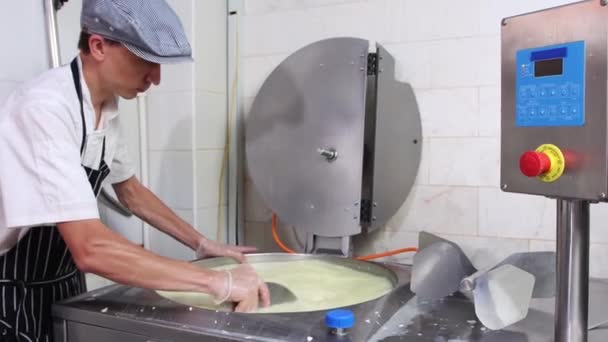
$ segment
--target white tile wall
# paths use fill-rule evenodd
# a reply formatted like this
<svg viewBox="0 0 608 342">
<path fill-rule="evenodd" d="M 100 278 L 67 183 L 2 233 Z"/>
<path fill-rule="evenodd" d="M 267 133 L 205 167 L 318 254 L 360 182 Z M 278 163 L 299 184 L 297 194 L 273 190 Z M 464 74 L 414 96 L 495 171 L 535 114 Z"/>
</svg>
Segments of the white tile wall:
<svg viewBox="0 0 608 342">
<path fill-rule="evenodd" d="M 227 108 L 227 98 L 225 93 L 215 93 L 202 91 L 197 93 L 196 102 L 196 149 L 223 149 L 226 142 Z M 236 117 L 237 113 L 232 113 L 232 121 Z"/>
<path fill-rule="evenodd" d="M 480 30 L 479 12 L 480 4 L 483 0 L 439 1 L 430 2 L 414 0 L 404 0 L 401 29 L 402 33 L 401 38 L 404 41 L 432 40 L 439 39 L 463 37 L 469 37 L 478 35 Z"/>
<path fill-rule="evenodd" d="M 397 213 L 388 223 L 384 229 L 394 231 L 405 231 L 416 232 L 424 230 L 439 233 L 469 235 L 477 235 L 477 223 L 478 189 L 473 187 L 441 186 L 429 186 L 419 185 L 413 187 L 407 200 Z"/>
<path fill-rule="evenodd" d="M 3 3 L 3 7 L 0 13 L 0 22 L 3 29 L 0 33 L 0 40 L 4 49 L 0 55 L 0 81 L 24 81 L 29 79 L 49 68 L 50 62 L 46 40 L 45 20 L 43 14 L 43 2 L 35 1 L 12 1 Z"/>
<path fill-rule="evenodd" d="M 158 93 L 148 96 L 148 123 L 149 149 L 154 150 L 192 150 L 192 128 L 194 117 L 192 99 L 193 94 L 190 90 L 189 92 L 182 92 Z"/>
<path fill-rule="evenodd" d="M 243 62 L 243 69 L 245 76 L 242 77 L 243 91 L 243 96 L 248 97 L 254 97 L 257 93 L 263 82 L 270 74 L 287 56 L 283 55 L 279 55 L 275 56 L 266 56 L 246 58 Z"/>
<path fill-rule="evenodd" d="M 223 150 L 200 150 L 196 152 L 197 174 L 198 208 L 218 207 L 219 199 L 219 190 L 220 174 L 222 170 Z M 226 176 L 227 168 L 223 167 L 224 175 L 222 178 L 223 190 L 226 187 L 227 181 Z M 227 199 L 225 190 L 224 190 L 222 196 L 221 204 L 226 205 L 227 203 Z"/>
<path fill-rule="evenodd" d="M 480 37 L 459 38 L 434 41 L 431 45 L 431 55 L 429 62 L 431 65 L 431 87 L 436 88 L 477 86 L 482 85 L 498 85 L 500 80 L 500 43 L 499 36 L 478 36 Z"/>
<path fill-rule="evenodd" d="M 281 12 L 289 10 L 303 9 L 317 7 L 324 7 L 347 3 L 358 2 L 362 2 L 362 0 L 284 0 L 280 1 L 246 1 L 246 11 L 247 15 L 259 15 L 274 12 Z"/>
<path fill-rule="evenodd" d="M 429 62 L 431 54 L 431 43 L 427 42 L 412 42 L 408 43 L 390 44 L 384 47 L 392 54 L 395 59 L 396 64 L 395 69 L 395 76 L 397 80 L 409 83 L 416 89 L 428 89 L 431 85 L 431 65 Z"/>
<path fill-rule="evenodd" d="M 398 19 L 401 8 L 398 3 L 393 1 L 381 0 L 375 1 L 368 1 L 343 4 L 329 7 L 313 8 L 308 11 L 310 16 L 321 18 L 321 22 L 323 29 L 323 38 L 338 37 L 342 36 L 355 37 L 383 42 L 395 42 L 399 40 L 398 32 L 390 30 L 397 25 L 396 20 Z M 389 2 L 392 6 L 388 6 Z"/>
<path fill-rule="evenodd" d="M 150 230 L 150 248 L 156 253 L 162 256 L 188 261 L 194 259 L 195 255 L 192 249 L 186 246 L 164 233 L 152 228 Z M 193 214 L 192 210 L 175 210 L 176 214 L 190 224 L 194 224 Z"/>
<path fill-rule="evenodd" d="M 499 158 L 500 148 L 498 139 L 494 138 L 478 138 L 442 138 L 430 139 L 427 143 L 430 154 L 430 163 L 429 168 L 430 172 L 429 184 L 438 185 L 485 186 L 496 186 L 499 182 Z"/>
<path fill-rule="evenodd" d="M 500 137 L 501 103 L 501 88 L 498 86 L 489 86 L 485 87 L 479 87 L 479 136 L 488 137 Z"/>
<path fill-rule="evenodd" d="M 169 207 L 182 210 L 193 209 L 193 162 L 192 152 L 188 151 L 175 151 L 166 150 L 162 151 L 149 151 L 149 167 L 150 189 L 160 197 Z"/>
<path fill-rule="evenodd" d="M 286 12 L 274 12 L 270 14 L 259 16 L 244 16 L 242 30 L 244 38 L 242 52 L 244 56 L 264 55 L 286 53 L 297 49 L 317 40 L 316 37 L 324 37 L 324 27 L 322 18 L 318 15 L 313 15 L 312 10 L 306 9 Z"/>
<path fill-rule="evenodd" d="M 556 202 L 544 197 L 510 193 L 506 193 L 497 188 L 479 188 L 479 203 L 481 204 L 479 214 L 479 231 L 482 236 L 504 237 L 530 239 L 549 239 L 555 236 L 556 218 Z"/>
<path fill-rule="evenodd" d="M 197 15 L 197 19 L 195 23 L 196 33 L 196 41 L 194 53 L 194 57 L 196 61 L 196 84 L 197 90 L 211 91 L 225 94 L 227 85 L 226 78 L 227 55 L 226 51 L 227 47 L 226 39 L 227 35 L 227 27 L 226 22 L 227 10 L 226 5 L 227 1 L 214 0 L 212 1 L 196 1 L 195 6 Z M 233 55 L 228 58 L 235 58 Z M 242 39 L 242 35 L 240 35 L 239 39 Z"/>
<path fill-rule="evenodd" d="M 151 87 L 149 91 L 151 94 L 175 92 L 183 92 L 192 91 L 194 74 L 194 63 L 183 63 L 181 64 L 170 64 L 161 66 L 161 81 L 159 85 Z"/>
<path fill-rule="evenodd" d="M 478 133 L 479 107 L 478 90 L 475 88 L 440 88 L 438 89 L 420 90 L 416 91 L 416 95 L 422 120 L 422 133 L 424 137 L 465 137 L 476 136 Z"/>
<path fill-rule="evenodd" d="M 218 219 L 221 219 L 221 234 L 224 238 L 226 234 L 227 211 L 227 207 L 225 205 L 220 209 L 222 210 L 221 217 L 218 216 L 218 211 L 220 208 L 216 207 L 204 208 L 198 209 L 198 222 L 196 228 L 205 236 L 211 239 L 217 239 L 218 235 Z"/>
<path fill-rule="evenodd" d="M 509 254 L 553 245 L 555 234 L 555 201 L 541 197 L 506 193 L 499 190 L 500 98 L 500 20 L 504 17 L 573 2 L 575 0 L 501 1 L 496 0 L 432 1 L 404 0 L 373 0 L 351 1 L 329 0 L 308 1 L 274 0 L 246 0 L 244 49 L 243 100 L 246 115 L 259 88 L 273 68 L 289 55 L 308 43 L 334 36 L 357 36 L 380 41 L 396 59 L 396 79 L 410 83 L 414 87 L 421 113 L 424 139 L 421 164 L 415 186 L 405 204 L 384 228 L 367 236 L 358 237 L 355 242 L 357 255 L 417 244 L 417 232 L 424 229 L 437 233 L 460 244 L 477 266 L 497 262 Z M 608 277 L 608 229 L 604 229 L 608 221 L 608 205 L 598 204 L 591 208 L 592 273 Z M 270 210 L 264 204 L 252 184 L 246 184 L 246 213 L 248 236 L 271 250 L 274 245 L 265 228 L 270 218 Z M 409 260 L 410 256 L 404 255 L 397 260 Z"/>
</svg>

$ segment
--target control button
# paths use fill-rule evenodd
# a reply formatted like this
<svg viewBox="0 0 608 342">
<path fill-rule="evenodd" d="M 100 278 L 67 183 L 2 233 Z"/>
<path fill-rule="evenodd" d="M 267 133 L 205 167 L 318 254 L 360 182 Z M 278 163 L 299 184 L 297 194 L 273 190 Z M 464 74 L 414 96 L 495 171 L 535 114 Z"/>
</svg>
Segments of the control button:
<svg viewBox="0 0 608 342">
<path fill-rule="evenodd" d="M 528 93 L 528 91 L 526 89 L 522 88 L 520 90 L 520 96 L 524 98 L 527 97 Z"/>
<path fill-rule="evenodd" d="M 556 94 L 556 90 L 551 90 L 550 94 L 552 95 L 550 96 L 555 96 Z"/>
<path fill-rule="evenodd" d="M 544 90 L 542 90 L 540 94 L 541 97 L 545 97 L 547 94 L 548 93 Z"/>
<path fill-rule="evenodd" d="M 526 151 L 520 158 L 520 169 L 522 173 L 526 176 L 531 177 L 536 177 L 548 172 L 551 167 L 551 160 L 547 154 L 540 152 L 530 151 Z"/>
<path fill-rule="evenodd" d="M 567 86 L 564 86 L 563 88 L 562 86 L 561 93 L 563 96 L 567 96 L 568 94 L 568 90 Z"/>
<path fill-rule="evenodd" d="M 565 114 L 569 111 L 568 110 L 566 107 L 562 107 L 561 106 L 560 111 L 562 114 Z"/>
<path fill-rule="evenodd" d="M 577 114 L 578 111 L 577 108 L 572 108 L 571 111 L 573 114 Z"/>
</svg>

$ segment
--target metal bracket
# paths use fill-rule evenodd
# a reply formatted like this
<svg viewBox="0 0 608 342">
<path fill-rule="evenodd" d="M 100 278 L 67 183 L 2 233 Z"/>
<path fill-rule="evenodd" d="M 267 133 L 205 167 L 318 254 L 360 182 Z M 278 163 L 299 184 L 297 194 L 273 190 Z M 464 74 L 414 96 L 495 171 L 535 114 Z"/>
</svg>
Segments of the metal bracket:
<svg viewBox="0 0 608 342">
<path fill-rule="evenodd" d="M 376 53 L 368 53 L 367 73 L 367 75 L 377 75 L 378 73 L 378 54 Z"/>
</svg>

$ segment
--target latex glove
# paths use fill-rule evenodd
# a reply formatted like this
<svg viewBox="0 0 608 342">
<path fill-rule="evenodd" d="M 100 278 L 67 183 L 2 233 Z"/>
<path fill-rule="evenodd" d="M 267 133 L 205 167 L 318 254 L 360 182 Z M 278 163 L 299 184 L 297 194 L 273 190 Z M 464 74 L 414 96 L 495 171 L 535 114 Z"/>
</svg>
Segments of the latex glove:
<svg viewBox="0 0 608 342">
<path fill-rule="evenodd" d="M 236 303 L 234 311 L 239 312 L 255 312 L 260 304 L 265 307 L 270 305 L 270 294 L 267 286 L 250 265 L 244 264 L 228 271 L 219 271 L 218 273 L 221 280 L 215 283 L 217 288 L 211 291 L 222 295 L 216 296 L 216 304 L 220 304 L 227 301 Z"/>
<path fill-rule="evenodd" d="M 233 258 L 241 263 L 245 262 L 245 257 L 243 253 L 253 252 L 257 251 L 257 248 L 248 246 L 238 246 L 228 245 L 214 241 L 204 238 L 202 238 L 199 242 L 198 248 L 196 250 L 196 258 L 215 257 L 224 256 Z"/>
</svg>

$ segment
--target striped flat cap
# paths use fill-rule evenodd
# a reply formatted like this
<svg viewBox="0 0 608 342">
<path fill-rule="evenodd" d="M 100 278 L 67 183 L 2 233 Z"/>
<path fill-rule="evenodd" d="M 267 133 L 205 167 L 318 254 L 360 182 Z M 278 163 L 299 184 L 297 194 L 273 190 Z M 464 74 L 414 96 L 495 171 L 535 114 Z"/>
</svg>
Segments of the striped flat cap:
<svg viewBox="0 0 608 342">
<path fill-rule="evenodd" d="M 192 50 L 187 38 L 180 20 L 176 14 L 165 0 L 84 0 L 81 15 L 81 27 L 85 32 L 98 34 L 121 43 L 134 54 L 148 61 L 161 64 L 168 64 L 192 61 Z"/>
</svg>

